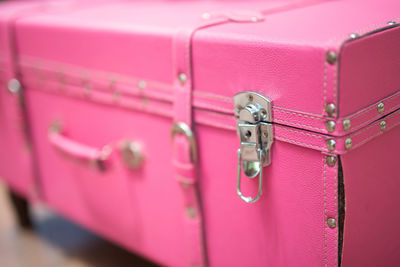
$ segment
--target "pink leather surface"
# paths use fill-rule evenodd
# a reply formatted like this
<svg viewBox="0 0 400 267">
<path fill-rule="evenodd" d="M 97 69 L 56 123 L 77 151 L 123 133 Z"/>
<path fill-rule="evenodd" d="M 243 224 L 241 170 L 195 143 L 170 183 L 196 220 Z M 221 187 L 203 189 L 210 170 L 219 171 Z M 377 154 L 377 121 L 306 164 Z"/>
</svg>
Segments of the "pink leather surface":
<svg viewBox="0 0 400 267">
<path fill-rule="evenodd" d="M 341 66 L 339 104 L 340 102 L 339 110 L 340 116 L 348 115 L 357 111 L 362 108 L 365 103 L 371 104 L 384 98 L 399 90 L 400 76 L 397 71 L 400 67 L 400 54 L 396 52 L 400 44 L 400 27 L 394 29 L 373 34 L 362 39 L 350 42 L 343 48 Z M 396 101 L 395 109 L 400 107 L 399 101 Z M 380 114 L 376 111 L 375 115 Z"/>
<path fill-rule="evenodd" d="M 175 1 L 159 2 L 150 5 L 145 2 L 132 2 L 107 4 L 65 12 L 31 17 L 20 21 L 17 33 L 21 41 L 20 50 L 22 60 L 28 56 L 34 58 L 39 68 L 44 60 L 71 64 L 89 69 L 134 77 L 153 83 L 162 83 L 162 87 L 170 87 L 174 83 L 172 46 L 173 36 L 185 25 L 189 28 L 210 21 L 218 20 L 231 13 L 253 14 L 259 12 L 264 15 L 264 20 L 243 23 L 234 21 L 199 30 L 193 37 L 194 104 L 199 107 L 231 114 L 233 108 L 230 97 L 240 91 L 251 89 L 265 94 L 274 100 L 274 121 L 280 124 L 326 133 L 324 105 L 333 102 L 339 106 L 338 97 L 343 94 L 357 95 L 359 91 L 350 86 L 337 87 L 338 64 L 330 65 L 325 62 L 325 53 L 331 49 L 338 53 L 343 42 L 349 38 L 349 33 L 356 32 L 360 34 L 387 26 L 387 22 L 396 18 L 396 1 L 388 1 L 384 6 L 372 2 L 364 8 L 363 15 L 354 21 L 353 16 L 361 2 L 357 0 L 347 1 L 301 1 L 293 8 L 293 1 L 270 1 L 265 3 L 258 1 L 244 4 L 240 2 L 194 1 L 183 4 Z M 351 97 L 353 110 L 347 115 L 397 92 L 398 88 L 386 86 L 378 97 L 372 97 L 373 93 L 368 93 L 363 97 Z M 341 126 L 343 120 L 339 120 L 334 135 L 346 134 Z M 392 57 L 393 49 L 385 51 L 385 58 Z M 202 17 L 203 12 L 209 12 L 210 18 L 206 21 Z M 351 130 L 357 130 L 360 122 L 356 120 Z M 109 47 L 119 47 L 113 53 L 109 53 Z M 370 64 L 363 64 L 364 68 L 373 70 Z M 147 62 L 157 62 L 157 68 Z M 68 39 L 68 45 L 64 44 L 63 39 Z M 367 120 L 372 119 L 374 115 L 368 115 Z M 50 37 L 52 46 L 47 41 Z M 83 44 L 81 36 L 85 36 Z"/>
<path fill-rule="evenodd" d="M 31 116 L 34 127 L 35 140 L 39 148 L 39 163 L 46 201 L 63 214 L 144 255 L 169 266 L 183 266 L 186 240 L 182 231 L 184 214 L 180 184 L 172 176 L 170 159 L 169 120 L 132 111 L 128 112 L 117 108 L 106 108 L 101 105 L 56 96 L 28 89 L 28 100 L 32 108 Z M 200 163 L 199 168 L 201 192 L 206 227 L 207 243 L 210 266 L 291 266 L 295 264 L 319 266 L 325 263 L 333 267 L 336 260 L 335 248 L 336 231 L 326 232 L 324 207 L 334 204 L 335 194 L 324 193 L 324 180 L 327 188 L 334 188 L 335 176 L 327 174 L 323 153 L 278 141 L 274 144 L 273 153 L 274 163 L 264 171 L 264 194 L 261 200 L 253 205 L 247 205 L 235 195 L 235 185 L 237 136 L 235 132 L 200 126 L 198 130 Z M 57 153 L 48 141 L 47 128 L 54 119 L 61 119 L 73 139 L 91 146 L 100 147 L 113 141 L 126 137 L 141 141 L 145 146 L 146 163 L 139 172 L 129 172 L 123 164 L 103 173 L 87 166 L 71 162 Z M 255 190 L 256 183 L 244 183 L 244 190 L 249 193 Z M 208 157 L 206 152 L 211 147 L 216 147 L 213 157 Z M 102 130 L 108 125 L 113 125 L 112 131 Z M 98 114 L 102 114 L 102 120 L 92 120 Z M 141 125 L 146 125 L 147 130 L 143 131 Z M 336 216 L 332 207 L 331 216 Z"/>
<path fill-rule="evenodd" d="M 336 216 L 335 203 L 335 188 L 336 179 L 335 174 L 336 168 L 329 169 L 325 164 L 324 155 L 319 152 L 283 142 L 277 141 L 272 145 L 272 164 L 264 169 L 264 177 L 263 194 L 259 201 L 251 205 L 247 204 L 233 194 L 235 190 L 237 155 L 236 151 L 238 141 L 235 131 L 226 131 L 200 126 L 198 130 L 201 181 L 201 186 L 210 266 L 335 266 L 336 258 L 335 248 L 337 229 L 326 229 L 325 216 Z M 242 185 L 245 194 L 255 194 L 258 185 L 257 181 L 244 178 Z M 212 158 L 208 156 L 210 147 L 214 148 Z"/>
<path fill-rule="evenodd" d="M 16 3 L 0 3 L 0 60 L 1 64 L 0 69 L 1 78 L 0 103 L 0 145 L 3 151 L 0 155 L 0 175 L 14 191 L 26 197 L 31 197 L 34 192 L 33 173 L 31 149 L 31 145 L 27 139 L 27 130 L 23 113 L 19 105 L 18 95 L 10 93 L 7 88 L 7 84 L 10 79 L 15 78 L 15 67 L 13 34 L 10 25 L 15 18 L 22 15 L 36 12 L 41 3 L 40 1 L 19 1 Z"/>
<path fill-rule="evenodd" d="M 400 175 L 398 169 L 399 161 L 398 152 L 400 148 L 400 127 L 397 127 L 362 147 L 342 156 L 346 200 L 346 213 L 344 229 L 343 267 L 354 266 L 398 266 L 400 262 L 399 223 L 400 217 L 398 206 L 400 196 L 398 190 L 400 183 Z"/>
<path fill-rule="evenodd" d="M 349 96 L 360 94 L 358 89 L 346 85 L 337 89 L 338 64 L 330 65 L 324 60 L 327 50 L 338 50 L 348 34 L 355 31 L 362 33 L 385 26 L 388 21 L 396 18 L 398 3 L 392 0 L 383 5 L 374 0 L 359 14 L 360 0 L 346 1 L 313 1 L 293 6 L 291 1 L 222 2 L 180 1 L 114 3 L 82 8 L 59 9 L 19 19 L 16 24 L 19 58 L 18 63 L 27 92 L 27 100 L 45 201 L 61 213 L 115 241 L 164 265 L 170 266 L 207 265 L 201 254 L 206 253 L 210 266 L 338 266 L 338 228 L 330 229 L 326 223 L 327 218 L 337 218 L 337 165 L 331 168 L 325 163 L 327 134 L 324 129 L 325 119 L 324 105 L 331 102 L 338 104 L 343 89 Z M 260 201 L 252 205 L 245 204 L 235 194 L 238 139 L 236 135 L 231 96 L 243 90 L 253 90 L 268 95 L 274 102 L 275 141 L 272 152 L 273 163 L 264 170 L 264 193 Z M 48 128 L 54 120 L 62 121 L 68 139 L 85 148 L 103 146 L 128 137 L 143 143 L 146 161 L 140 170 L 132 171 L 123 165 L 118 153 L 113 154 L 111 167 L 102 172 L 85 163 L 72 161 L 56 151 L 54 145 L 76 156 L 76 150 L 65 149 L 66 140 L 49 140 Z M 345 154 L 344 142 L 347 137 L 352 137 L 354 151 L 360 151 L 366 142 L 383 138 L 386 134 L 379 129 L 379 120 L 350 135 L 337 138 L 336 154 Z M 170 128 L 174 121 L 183 121 L 195 129 L 200 158 L 196 166 L 189 162 L 187 141 L 182 135 L 171 141 Z M 175 44 L 183 23 L 189 30 L 221 19 L 227 22 L 198 30 L 193 36 L 191 57 L 174 54 L 186 49 L 190 42 Z M 380 93 L 394 110 L 398 104 L 396 79 L 391 77 Z M 368 111 L 376 101 L 372 85 L 363 97 L 354 99 L 357 110 L 349 109 L 350 113 L 363 109 Z M 388 131 L 396 131 L 399 120 L 399 112 L 386 117 Z M 355 229 L 345 237 L 349 251 L 360 240 Z M 243 190 L 246 195 L 255 193 L 257 185 L 253 180 L 244 179 Z M 188 218 L 185 209 L 189 205 L 204 212 L 193 219 Z M 189 73 L 187 85 L 179 85 L 177 73 Z M 351 262 L 356 262 L 361 255 L 346 251 Z M 202 245 L 202 223 L 205 231 L 206 252 Z M 247 14 L 263 15 L 254 23 Z M 202 18 L 203 12 L 210 12 L 209 23 Z M 398 35 L 398 31 L 394 29 L 384 35 Z M 186 189 L 182 181 L 191 183 Z M 199 188 L 201 202 L 196 196 Z M 191 104 L 195 107 L 193 119 Z M 307 130 L 290 128 L 282 124 Z"/>
<path fill-rule="evenodd" d="M 171 266 L 186 266 L 187 251 L 185 247 L 183 220 L 185 216 L 181 186 L 173 176 L 171 159 L 170 120 L 141 112 L 129 111 L 118 108 L 108 108 L 102 105 L 89 103 L 85 100 L 73 100 L 27 89 L 27 99 L 31 107 L 30 113 L 35 141 L 39 148 L 38 153 L 40 174 L 44 192 L 44 200 L 57 211 L 95 231 L 155 261 Z M 118 153 L 114 154 L 111 168 L 101 172 L 87 164 L 72 161 L 61 154 L 50 144 L 48 137 L 48 127 L 56 119 L 62 121 L 69 138 L 91 147 L 99 147 L 127 138 L 144 144 L 145 163 L 141 169 L 132 171 L 124 165 Z M 95 119 L 101 113 L 102 120 Z"/>
</svg>

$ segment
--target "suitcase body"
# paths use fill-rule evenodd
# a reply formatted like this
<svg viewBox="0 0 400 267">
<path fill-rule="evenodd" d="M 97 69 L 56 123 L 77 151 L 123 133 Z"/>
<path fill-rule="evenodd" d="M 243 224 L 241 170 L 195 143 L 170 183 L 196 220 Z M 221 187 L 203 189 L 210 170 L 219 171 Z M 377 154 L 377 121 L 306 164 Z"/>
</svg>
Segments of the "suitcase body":
<svg viewBox="0 0 400 267">
<path fill-rule="evenodd" d="M 343 1 L 203 2 L 199 1 L 119 2 L 53 13 L 43 12 L 18 19 L 13 26 L 17 52 L 15 62 L 27 105 L 43 200 L 57 211 L 114 241 L 163 265 L 175 266 L 394 266 L 400 263 L 399 231 L 397 226 L 400 176 L 397 168 L 400 131 L 400 76 L 398 72 L 400 65 L 400 30 L 396 21 L 398 2 Z"/>
</svg>

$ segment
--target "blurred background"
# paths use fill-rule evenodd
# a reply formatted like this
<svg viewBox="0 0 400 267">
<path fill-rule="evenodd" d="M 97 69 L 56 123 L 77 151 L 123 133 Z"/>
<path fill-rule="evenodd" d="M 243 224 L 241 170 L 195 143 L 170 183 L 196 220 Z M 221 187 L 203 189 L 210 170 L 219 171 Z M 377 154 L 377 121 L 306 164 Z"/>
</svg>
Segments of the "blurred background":
<svg viewBox="0 0 400 267">
<path fill-rule="evenodd" d="M 157 267 L 157 266 L 109 242 L 57 215 L 44 206 L 36 204 L 31 207 L 32 227 L 20 227 L 13 209 L 8 192 L 4 184 L 0 181 L 0 267 L 87 267 L 91 266 L 102 267 L 130 267 L 134 266 L 147 267 Z"/>
</svg>

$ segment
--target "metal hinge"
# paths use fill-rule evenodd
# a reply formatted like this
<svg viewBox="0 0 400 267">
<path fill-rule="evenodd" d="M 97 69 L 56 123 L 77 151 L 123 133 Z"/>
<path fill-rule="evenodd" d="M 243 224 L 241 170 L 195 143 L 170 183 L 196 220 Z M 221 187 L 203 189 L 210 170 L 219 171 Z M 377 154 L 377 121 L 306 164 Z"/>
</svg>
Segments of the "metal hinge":
<svg viewBox="0 0 400 267">
<path fill-rule="evenodd" d="M 262 167 L 268 166 L 271 162 L 270 151 L 273 140 L 273 135 L 271 108 L 271 100 L 255 92 L 242 92 L 234 95 L 235 114 L 237 122 L 237 131 L 240 138 L 240 148 L 238 152 L 237 190 L 237 192 L 241 199 L 248 203 L 256 202 L 260 197 L 262 193 Z M 252 178 L 259 176 L 259 185 L 257 197 L 249 197 L 243 196 L 240 188 L 240 184 L 242 165 L 243 167 L 243 172 L 247 177 Z"/>
</svg>

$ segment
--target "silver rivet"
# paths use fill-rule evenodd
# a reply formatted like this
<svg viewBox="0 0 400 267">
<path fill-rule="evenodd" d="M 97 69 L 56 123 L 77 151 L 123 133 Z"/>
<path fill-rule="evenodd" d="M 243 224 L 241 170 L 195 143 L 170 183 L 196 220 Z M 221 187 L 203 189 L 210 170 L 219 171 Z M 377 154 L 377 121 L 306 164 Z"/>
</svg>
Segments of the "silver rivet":
<svg viewBox="0 0 400 267">
<path fill-rule="evenodd" d="M 332 218 L 328 218 L 327 221 L 328 226 L 331 228 L 335 228 L 337 226 L 336 219 Z"/>
<path fill-rule="evenodd" d="M 380 124 L 380 128 L 382 131 L 386 130 L 387 123 L 385 122 L 387 121 L 381 121 Z"/>
<path fill-rule="evenodd" d="M 196 216 L 196 211 L 194 207 L 189 206 L 187 207 L 186 208 L 186 212 L 189 218 L 195 218 Z"/>
<path fill-rule="evenodd" d="M 254 16 L 252 18 L 251 16 L 251 21 L 254 22 L 258 22 L 259 20 L 259 18 Z"/>
<path fill-rule="evenodd" d="M 330 104 L 326 104 L 325 109 L 325 110 L 329 116 L 333 116 L 334 115 L 336 111 L 336 106 L 332 103 L 328 103 Z"/>
<path fill-rule="evenodd" d="M 348 150 L 352 148 L 352 139 L 351 138 L 347 138 L 345 141 L 345 148 Z"/>
<path fill-rule="evenodd" d="M 140 80 L 138 83 L 138 88 L 142 90 L 146 88 L 146 82 L 144 80 Z"/>
<path fill-rule="evenodd" d="M 332 65 L 336 63 L 337 57 L 336 53 L 333 51 L 328 51 L 326 54 L 326 61 L 330 64 Z"/>
<path fill-rule="evenodd" d="M 350 38 L 355 39 L 359 37 L 359 34 L 355 33 L 351 33 L 350 36 Z"/>
<path fill-rule="evenodd" d="M 203 13 L 202 16 L 202 18 L 206 20 L 209 19 L 210 19 L 211 15 L 212 14 L 205 12 L 207 13 Z"/>
<path fill-rule="evenodd" d="M 380 114 L 384 113 L 384 102 L 383 104 L 382 102 L 378 104 L 377 109 L 378 107 L 378 111 Z"/>
<path fill-rule="evenodd" d="M 261 114 L 261 118 L 262 120 L 266 120 L 267 118 L 267 111 L 264 109 L 263 108 L 260 112 Z"/>
<path fill-rule="evenodd" d="M 391 25 L 395 25 L 397 23 L 394 21 L 390 21 L 386 24 Z"/>
<path fill-rule="evenodd" d="M 20 92 L 21 88 L 21 83 L 16 79 L 12 79 L 10 80 L 9 81 L 7 87 L 9 91 L 10 92 L 14 94 L 16 94 Z"/>
<path fill-rule="evenodd" d="M 326 139 L 326 143 L 328 150 L 332 151 L 335 150 L 336 146 L 336 141 L 332 139 L 328 139 L 327 141 Z"/>
<path fill-rule="evenodd" d="M 348 120 L 344 120 L 343 123 L 343 127 L 344 131 L 349 131 L 351 126 L 351 124 L 350 120 L 346 119 Z"/>
<path fill-rule="evenodd" d="M 332 167 L 335 166 L 336 162 L 336 157 L 332 156 L 327 156 L 325 159 L 326 162 L 328 166 Z"/>
<path fill-rule="evenodd" d="M 180 84 L 184 84 L 186 82 L 187 78 L 186 74 L 184 73 L 180 73 L 179 76 L 179 81 L 182 83 Z"/>
<path fill-rule="evenodd" d="M 333 132 L 335 131 L 336 123 L 333 121 L 327 121 L 326 123 L 326 127 L 329 132 Z"/>
</svg>

